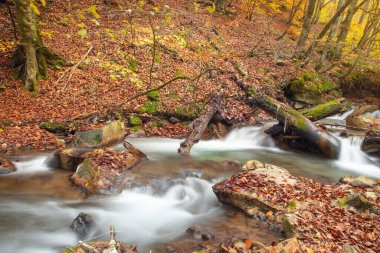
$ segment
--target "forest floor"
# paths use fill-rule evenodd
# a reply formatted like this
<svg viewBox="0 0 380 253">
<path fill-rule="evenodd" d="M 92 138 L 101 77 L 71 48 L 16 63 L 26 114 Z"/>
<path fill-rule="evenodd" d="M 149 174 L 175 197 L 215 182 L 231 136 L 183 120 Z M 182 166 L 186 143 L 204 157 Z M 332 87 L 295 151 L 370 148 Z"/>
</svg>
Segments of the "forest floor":
<svg viewBox="0 0 380 253">
<path fill-rule="evenodd" d="M 205 75 L 195 83 L 180 80 L 170 84 L 160 91 L 161 99 L 158 110 L 162 112 L 181 112 L 185 114 L 200 110 L 204 105 L 213 91 L 222 92 L 226 96 L 223 117 L 236 122 L 252 122 L 266 116 L 255 112 L 244 104 L 244 97 L 230 78 L 235 69 L 225 58 L 238 60 L 247 74 L 245 81 L 263 89 L 277 98 L 281 99 L 280 85 L 297 74 L 296 67 L 289 59 L 292 54 L 295 42 L 287 37 L 279 42 L 275 40 L 285 28 L 285 12 L 274 15 L 266 14 L 257 14 L 252 21 L 247 20 L 243 14 L 229 14 L 211 13 L 203 6 L 197 7 L 187 1 L 167 1 L 167 6 L 158 10 L 148 4 L 139 6 L 132 20 L 126 10 L 135 6 L 125 6 L 123 10 L 112 4 L 106 5 L 100 1 L 96 6 L 96 11 L 90 11 L 93 6 L 87 1 L 74 0 L 69 7 L 65 1 L 52 1 L 38 16 L 41 35 L 46 46 L 76 64 L 93 44 L 94 48 L 68 81 L 67 74 L 58 84 L 57 81 L 69 66 L 58 70 L 49 70 L 49 79 L 40 81 L 36 94 L 25 92 L 22 82 L 13 79 L 11 66 L 12 56 L 16 43 L 13 34 L 13 29 L 5 4 L 0 5 L 0 21 L 2 33 L 0 40 L 0 86 L 5 86 L 5 90 L 0 92 L 0 120 L 7 123 L 1 126 L 0 135 L 1 151 L 5 152 L 17 149 L 35 149 L 46 150 L 55 149 L 58 144 L 56 136 L 38 127 L 40 123 L 46 121 L 63 122 L 81 115 L 97 111 L 102 113 L 150 87 L 154 87 L 178 75 L 195 76 L 206 68 L 220 67 L 222 73 Z M 183 136 L 187 131 L 185 126 L 168 124 L 164 127 L 144 127 L 147 135 Z M 156 47 L 156 57 L 153 68 L 151 86 L 149 78 L 151 66 L 153 37 L 149 19 L 150 11 L 158 13 L 152 17 L 157 43 L 165 47 Z M 147 98 L 144 96 L 121 106 L 127 111 L 136 112 L 143 106 Z M 81 34 L 80 30 L 86 30 L 85 34 Z"/>
<path fill-rule="evenodd" d="M 5 4 L 0 4 L 0 77 L 0 152 L 12 153 L 16 150 L 28 149 L 53 150 L 63 143 L 53 134 L 39 127 L 42 122 L 66 122 L 78 117 L 96 112 L 104 116 L 111 108 L 149 118 L 171 115 L 180 117 L 180 123 L 153 124 L 145 119 L 142 126 L 146 134 L 173 137 L 182 137 L 187 134 L 187 122 L 200 113 L 207 103 L 211 93 L 216 92 L 223 93 L 224 97 L 222 117 L 235 124 L 248 124 L 270 117 L 258 110 L 254 110 L 246 105 L 244 95 L 230 78 L 238 74 L 244 74 L 244 81 L 281 101 L 287 102 L 280 87 L 303 72 L 292 59 L 297 37 L 292 28 L 282 40 L 276 40 L 286 28 L 287 12 L 266 10 L 257 12 L 250 21 L 243 11 L 230 7 L 226 13 L 211 12 L 209 6 L 182 0 L 161 2 L 157 1 L 156 6 L 141 1 L 121 7 L 111 0 L 107 5 L 102 1 L 91 2 L 80 0 L 51 2 L 45 7 L 39 6 L 41 13 L 38 17 L 39 30 L 46 46 L 74 64 L 82 61 L 74 71 L 71 66 L 49 71 L 48 80 L 40 80 L 36 93 L 32 94 L 25 91 L 22 82 L 15 80 L 12 74 L 12 55 L 17 44 L 11 20 Z M 195 81 L 177 80 L 159 91 L 161 98 L 153 114 L 140 111 L 148 101 L 147 96 L 142 96 L 132 101 L 126 102 L 135 95 L 156 87 L 175 77 L 184 76 L 194 77 L 208 68 L 217 68 L 221 71 L 211 71 Z M 75 131 L 94 126 L 93 122 L 84 124 L 75 124 Z M 344 94 L 352 99 L 352 94 L 359 94 L 350 90 Z M 81 61 L 86 52 L 93 47 L 87 57 Z M 233 66 L 231 60 L 239 63 L 240 67 Z M 362 93 L 362 99 L 367 99 L 368 94 Z M 128 9 L 134 10 L 130 16 Z"/>
</svg>

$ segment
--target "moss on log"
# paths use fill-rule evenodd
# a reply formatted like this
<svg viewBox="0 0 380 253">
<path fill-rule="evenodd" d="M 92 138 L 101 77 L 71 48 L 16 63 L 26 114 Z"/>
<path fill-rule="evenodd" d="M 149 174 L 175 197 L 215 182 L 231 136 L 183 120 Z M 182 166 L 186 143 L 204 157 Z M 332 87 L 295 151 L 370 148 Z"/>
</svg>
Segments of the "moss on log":
<svg viewBox="0 0 380 253">
<path fill-rule="evenodd" d="M 265 111 L 280 122 L 285 128 L 289 128 L 291 129 L 306 140 L 312 145 L 316 146 L 324 155 L 330 158 L 338 158 L 340 143 L 335 137 L 331 135 L 325 130 L 317 126 L 311 121 L 303 115 L 289 106 L 274 99 L 257 90 L 253 94 L 251 91 L 253 87 L 235 78 L 235 81 L 239 87 L 241 89 L 245 92 L 248 98 L 248 104 L 251 106 L 256 106 Z"/>
<path fill-rule="evenodd" d="M 316 121 L 335 114 L 346 111 L 348 108 L 348 103 L 344 101 L 346 100 L 343 98 L 339 99 L 338 99 L 330 101 L 326 103 L 315 106 L 315 107 L 303 110 L 301 113 L 302 114 L 312 121 Z"/>
</svg>

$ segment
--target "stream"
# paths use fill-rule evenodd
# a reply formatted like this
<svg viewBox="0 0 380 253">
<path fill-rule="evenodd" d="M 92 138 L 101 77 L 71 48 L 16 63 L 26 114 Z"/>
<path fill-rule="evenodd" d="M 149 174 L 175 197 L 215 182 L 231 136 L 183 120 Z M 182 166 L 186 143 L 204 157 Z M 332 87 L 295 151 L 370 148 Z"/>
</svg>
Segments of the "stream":
<svg viewBox="0 0 380 253">
<path fill-rule="evenodd" d="M 181 140 L 162 138 L 126 138 L 129 142 L 147 154 L 149 158 L 130 171 L 124 183 L 125 189 L 120 195 L 103 197 L 97 196 L 85 200 L 83 195 L 72 187 L 69 181 L 70 172 L 50 169 L 45 161 L 50 154 L 27 154 L 11 158 L 17 168 L 17 172 L 0 176 L 0 252 L 37 253 L 58 252 L 65 247 L 75 245 L 79 240 L 68 227 L 80 212 L 88 213 L 94 218 L 98 228 L 93 231 L 89 239 L 109 239 L 108 228 L 111 223 L 116 227 L 116 239 L 138 246 L 139 252 L 169 252 L 170 245 L 176 243 L 184 247 L 180 252 L 190 252 L 198 243 L 185 234 L 186 229 L 193 224 L 200 224 L 215 234 L 218 241 L 222 241 L 231 235 L 246 238 L 269 244 L 282 238 L 262 226 L 259 221 L 248 218 L 232 207 L 224 206 L 218 202 L 211 188 L 213 184 L 229 177 L 239 170 L 235 163 L 214 163 L 225 161 L 245 162 L 253 159 L 287 168 L 293 175 L 307 177 L 326 183 L 335 183 L 342 175 L 366 175 L 380 179 L 380 168 L 360 151 L 360 139 L 342 139 L 342 150 L 338 160 L 331 160 L 317 154 L 277 149 L 274 141 L 264 133 L 264 129 L 274 123 L 267 123 L 262 126 L 240 128 L 233 131 L 223 140 L 202 141 L 193 147 L 191 159 L 179 158 L 176 152 Z M 123 149 L 121 143 L 113 148 Z"/>
</svg>

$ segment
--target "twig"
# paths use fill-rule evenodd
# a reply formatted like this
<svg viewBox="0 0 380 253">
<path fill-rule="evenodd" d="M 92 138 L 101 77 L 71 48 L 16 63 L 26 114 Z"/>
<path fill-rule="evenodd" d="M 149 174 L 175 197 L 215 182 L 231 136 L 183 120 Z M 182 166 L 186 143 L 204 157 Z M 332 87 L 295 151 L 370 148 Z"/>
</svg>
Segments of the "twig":
<svg viewBox="0 0 380 253">
<path fill-rule="evenodd" d="M 67 68 L 55 83 L 54 86 L 58 85 L 58 84 L 65 76 L 70 70 L 70 68 Z"/>
<path fill-rule="evenodd" d="M 89 245 L 82 241 L 79 241 L 79 245 L 84 248 L 91 251 L 92 252 L 96 253 L 100 253 L 100 251 L 99 251 L 94 247 Z"/>
<path fill-rule="evenodd" d="M 92 50 L 94 47 L 94 45 L 92 45 L 86 53 L 80 60 L 80 61 L 76 62 L 78 63 L 76 64 L 71 68 L 70 73 L 66 82 L 61 91 L 62 93 L 65 90 L 69 83 L 74 73 L 74 72 L 82 62 L 86 59 L 88 55 Z"/>
<path fill-rule="evenodd" d="M 65 247 L 66 249 L 74 253 L 77 253 L 75 251 L 68 247 Z"/>
</svg>

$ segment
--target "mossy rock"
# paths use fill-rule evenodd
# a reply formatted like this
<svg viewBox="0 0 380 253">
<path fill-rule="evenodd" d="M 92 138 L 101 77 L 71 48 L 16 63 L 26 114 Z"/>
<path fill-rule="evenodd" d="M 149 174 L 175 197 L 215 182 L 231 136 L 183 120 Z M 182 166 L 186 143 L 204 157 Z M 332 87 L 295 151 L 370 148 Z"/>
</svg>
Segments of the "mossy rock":
<svg viewBox="0 0 380 253">
<path fill-rule="evenodd" d="M 128 126 L 130 127 L 139 126 L 142 124 L 142 120 L 137 116 L 133 115 L 129 115 L 127 118 L 128 122 Z"/>
<path fill-rule="evenodd" d="M 64 124 L 56 122 L 52 122 L 48 121 L 46 122 L 42 122 L 39 126 L 40 128 L 45 130 L 49 132 L 55 133 L 64 132 L 66 130 L 66 126 Z"/>
<path fill-rule="evenodd" d="M 8 120 L 0 120 L 0 125 L 3 126 L 8 126 L 12 125 L 12 122 Z"/>
<path fill-rule="evenodd" d="M 148 99 L 152 101 L 161 101 L 161 97 L 159 92 L 158 90 L 154 90 L 147 93 L 147 95 Z"/>
<path fill-rule="evenodd" d="M 147 113 L 152 114 L 158 111 L 158 102 L 156 101 L 147 100 L 144 105 L 139 111 L 141 113 Z"/>
<path fill-rule="evenodd" d="M 152 126 L 153 128 L 158 127 L 163 127 L 169 123 L 168 121 L 164 120 L 153 120 L 152 122 Z"/>
<path fill-rule="evenodd" d="M 3 85 L 0 85 L 0 91 L 5 91 L 6 89 L 7 88 Z"/>
<path fill-rule="evenodd" d="M 286 96 L 294 101 L 303 103 L 311 105 L 319 104 L 323 102 L 323 95 L 331 92 L 336 90 L 337 86 L 332 82 L 326 78 L 313 71 L 305 71 L 301 76 L 297 78 L 293 78 L 283 89 Z"/>
<path fill-rule="evenodd" d="M 113 121 L 103 127 L 86 131 L 77 132 L 74 138 L 73 142 L 76 147 L 90 147 L 105 146 L 116 142 L 124 139 L 124 133 L 125 129 L 123 123 L 119 121 Z"/>
</svg>

